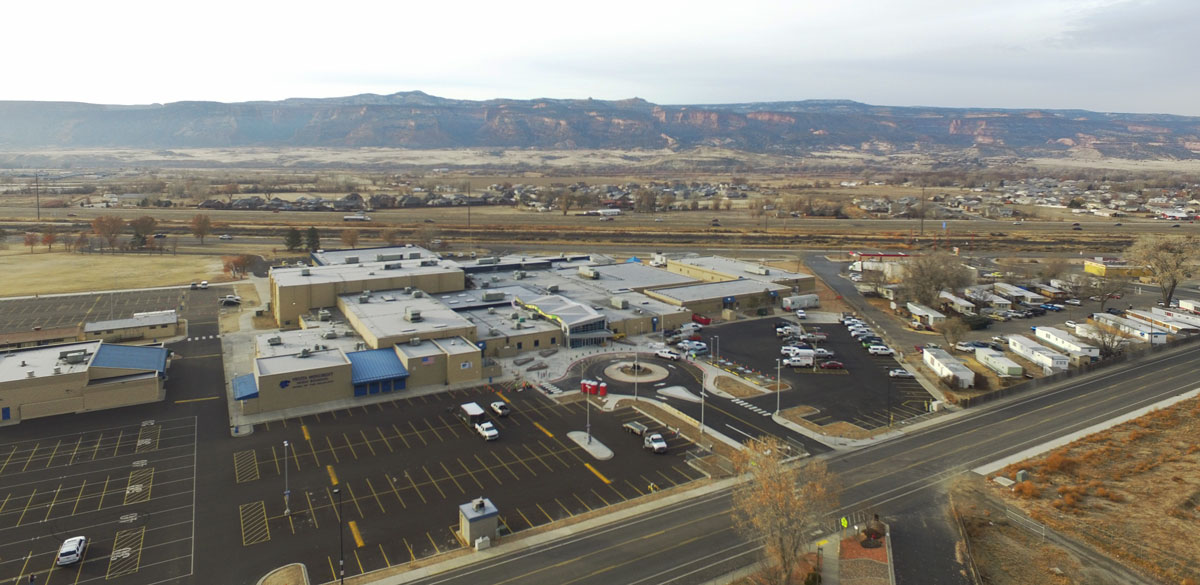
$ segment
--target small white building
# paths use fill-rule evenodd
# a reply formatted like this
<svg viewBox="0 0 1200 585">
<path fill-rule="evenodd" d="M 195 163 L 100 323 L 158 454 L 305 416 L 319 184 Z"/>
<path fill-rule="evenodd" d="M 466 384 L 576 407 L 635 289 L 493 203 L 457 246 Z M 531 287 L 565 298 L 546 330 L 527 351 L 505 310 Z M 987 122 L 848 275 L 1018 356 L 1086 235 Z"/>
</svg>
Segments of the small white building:
<svg viewBox="0 0 1200 585">
<path fill-rule="evenodd" d="M 947 291 L 941 291 L 938 298 L 948 307 L 958 313 L 965 315 L 975 315 L 975 305 L 971 302 L 955 295 Z"/>
<path fill-rule="evenodd" d="M 922 323 L 935 327 L 945 321 L 945 315 L 933 309 L 917 303 L 909 302 L 906 306 L 907 310 L 912 314 L 914 318 Z"/>
<path fill-rule="evenodd" d="M 974 385 L 975 373 L 970 368 L 944 350 L 935 348 L 925 348 L 923 352 L 923 363 L 941 379 L 949 378 L 953 380 L 953 385 L 960 389 L 968 388 Z"/>
<path fill-rule="evenodd" d="M 1184 299 L 1179 299 L 1179 308 L 1183 310 L 1188 311 L 1195 313 L 1200 313 L 1200 300 Z"/>
<path fill-rule="evenodd" d="M 1152 314 L 1157 315 L 1196 327 L 1200 328 L 1200 315 L 1176 309 L 1167 309 L 1156 307 L 1151 309 Z"/>
<path fill-rule="evenodd" d="M 1152 328 L 1151 324 L 1105 313 L 1096 313 L 1091 316 L 1090 320 L 1098 326 L 1113 330 L 1121 334 L 1152 344 L 1162 344 L 1167 342 L 1167 331 L 1161 328 Z"/>
<path fill-rule="evenodd" d="M 1011 309 L 1012 304 L 1008 299 L 992 293 L 990 285 L 979 285 L 981 286 L 971 287 L 966 290 L 965 294 L 967 298 L 987 304 L 988 306 L 997 310 L 1003 311 Z"/>
<path fill-rule="evenodd" d="M 977 361 L 994 371 L 1001 376 L 1021 376 L 1023 373 L 1023 367 L 1005 356 L 1003 352 L 987 347 L 976 348 L 975 356 Z"/>
<path fill-rule="evenodd" d="M 1073 356 L 1083 356 L 1088 358 L 1092 361 L 1098 360 L 1100 356 L 1100 351 L 1098 347 L 1085 342 L 1066 331 L 1052 327 L 1038 326 L 1035 331 L 1036 338 Z"/>
<path fill-rule="evenodd" d="M 1132 320 L 1139 321 L 1157 330 L 1165 330 L 1171 334 L 1190 335 L 1200 333 L 1200 329 L 1194 324 L 1151 311 L 1133 310 L 1126 310 L 1125 315 Z"/>
<path fill-rule="evenodd" d="M 1010 349 L 1015 353 L 1042 367 L 1045 373 L 1066 370 L 1070 364 L 1068 356 L 1054 351 L 1022 335 L 1008 335 Z"/>
<path fill-rule="evenodd" d="M 1047 302 L 1047 297 L 1007 283 L 998 282 L 994 284 L 993 293 L 1015 302 L 1022 302 L 1028 304 L 1041 304 Z"/>
</svg>

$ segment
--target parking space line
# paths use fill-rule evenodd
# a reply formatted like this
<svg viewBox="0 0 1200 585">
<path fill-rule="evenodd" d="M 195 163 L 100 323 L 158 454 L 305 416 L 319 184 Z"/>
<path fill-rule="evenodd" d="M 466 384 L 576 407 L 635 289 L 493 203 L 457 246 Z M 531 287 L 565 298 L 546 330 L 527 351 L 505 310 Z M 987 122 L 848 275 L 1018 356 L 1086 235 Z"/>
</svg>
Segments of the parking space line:
<svg viewBox="0 0 1200 585">
<path fill-rule="evenodd" d="M 358 554 L 358 550 L 352 550 L 357 564 L 359 568 L 360 574 L 364 573 L 365 571 L 362 564 L 361 559 Z"/>
<path fill-rule="evenodd" d="M 142 503 L 150 500 L 151 490 L 153 484 L 154 468 L 138 468 L 130 472 L 123 504 L 126 505 L 133 503 Z"/>
<path fill-rule="evenodd" d="M 491 453 L 493 457 L 497 459 L 506 470 L 508 470 L 515 480 L 519 480 L 520 479 L 512 470 L 507 463 L 502 460 L 493 450 Z"/>
<path fill-rule="evenodd" d="M 279 457 L 274 445 L 271 446 L 272 456 L 272 461 L 276 469 L 277 475 L 282 475 L 282 470 L 279 464 Z M 256 461 L 255 466 L 256 470 L 258 466 Z M 286 451 L 285 456 L 286 458 Z"/>
<path fill-rule="evenodd" d="M 378 546 L 378 547 L 387 567 L 391 567 L 392 566 L 381 543 Z"/>
<path fill-rule="evenodd" d="M 482 460 L 476 453 L 474 456 L 481 465 L 484 470 L 488 472 L 499 485 L 503 485 L 503 483 L 489 466 L 485 463 Z"/>
<path fill-rule="evenodd" d="M 390 452 L 388 453 L 394 453 L 394 450 L 390 444 L 390 443 L 381 429 L 377 425 L 375 428 L 381 439 Z"/>
<path fill-rule="evenodd" d="M 352 443 L 346 434 L 342 433 L 345 442 L 348 448 L 355 460 L 359 460 L 357 454 L 353 447 Z"/>
<path fill-rule="evenodd" d="M 687 482 L 694 481 L 694 478 L 685 473 L 681 470 L 680 466 L 672 466 L 670 469 L 683 476 Z"/>
<path fill-rule="evenodd" d="M 235 483 L 242 483 L 260 479 L 256 450 L 246 450 L 236 452 L 233 454 L 235 470 Z M 276 464 L 277 472 L 279 471 L 277 457 Z M 273 455 L 275 452 L 273 446 L 272 448 Z"/>
<path fill-rule="evenodd" d="M 348 521 L 348 525 L 357 547 L 358 548 L 365 546 L 362 536 L 358 528 L 356 521 Z M 360 572 L 361 570 L 361 563 L 360 565 Z"/>
<path fill-rule="evenodd" d="M 528 527 L 533 527 L 534 525 L 528 518 L 519 508 L 515 508 L 516 510 L 521 516 L 525 521 L 527 523 Z"/>
<path fill-rule="evenodd" d="M 318 456 L 314 446 L 311 440 L 305 439 L 310 448 L 310 452 L 314 460 L 314 464 L 319 467 L 321 464 Z M 297 460 L 296 461 L 297 468 L 299 468 L 298 455 L 296 455 Z"/>
<path fill-rule="evenodd" d="M 460 491 L 460 493 L 465 494 L 465 490 L 459 482 L 455 476 L 455 474 L 450 471 L 443 461 L 438 463 L 443 467 L 443 469 L 447 474 L 447 475 Z"/>
<path fill-rule="evenodd" d="M 331 483 L 331 485 L 335 486 L 339 483 L 337 475 L 332 465 L 326 465 L 326 469 Z"/>
<path fill-rule="evenodd" d="M 441 552 L 439 547 L 438 547 L 431 534 L 427 531 L 426 534 L 428 539 L 431 543 L 433 546 L 435 550 L 435 554 L 440 554 Z"/>
<path fill-rule="evenodd" d="M 62 486 L 61 482 L 56 489 L 54 495 L 50 504 L 47 508 L 46 514 L 42 521 L 43 522 L 48 521 L 52 510 L 57 501 L 57 498 L 61 491 Z"/>
<path fill-rule="evenodd" d="M 32 461 L 39 447 L 40 443 L 35 443 L 35 445 L 31 452 L 29 457 L 26 462 L 22 468 L 22 472 L 26 471 L 29 465 Z"/>
<path fill-rule="evenodd" d="M 395 424 L 391 424 L 393 429 L 397 433 L 397 437 L 400 438 L 405 445 L 405 448 L 411 449 L 411 445 L 408 442 L 404 437 L 402 432 L 398 428 Z"/>
<path fill-rule="evenodd" d="M 379 498 L 378 493 L 374 489 L 372 484 L 369 478 L 365 478 L 367 484 L 371 492 L 373 497 L 377 503 L 377 504 L 380 509 L 381 513 L 386 513 L 386 510 Z"/>
<path fill-rule="evenodd" d="M 33 501 L 34 497 L 37 493 L 37 489 L 35 487 L 28 499 L 26 504 L 15 526 L 20 526 L 22 521 L 28 510 Z"/>
<path fill-rule="evenodd" d="M 79 583 L 84 562 L 80 562 L 78 565 L 75 579 L 73 583 L 76 585 Z M 91 540 L 90 540 L 85 543 L 85 548 L 83 552 L 83 558 L 86 559 L 88 551 L 90 550 Z"/>
<path fill-rule="evenodd" d="M 157 450 L 161 433 L 161 426 L 156 424 L 140 427 L 138 438 L 135 445 L 135 453 L 140 453 L 150 451 Z"/>
<path fill-rule="evenodd" d="M 553 522 L 554 518 L 550 515 L 548 513 L 540 504 L 541 503 L 535 503 L 536 507 L 548 518 L 548 522 Z"/>
<path fill-rule="evenodd" d="M 372 456 L 376 456 L 376 452 L 371 444 L 371 439 L 368 438 L 364 430 L 360 429 L 360 434 L 364 440 L 364 444 L 366 445 Z"/>
<path fill-rule="evenodd" d="M 330 506 L 335 515 L 335 517 L 340 523 L 342 520 L 340 514 L 339 506 L 336 505 L 334 496 L 332 492 L 329 487 L 325 488 L 327 495 L 327 497 L 330 503 Z"/>
<path fill-rule="evenodd" d="M 537 441 L 537 444 L 542 448 L 547 451 L 547 453 L 563 464 L 565 468 L 570 468 L 570 465 L 565 462 L 559 455 L 559 454 L 548 447 L 540 441 Z"/>
<path fill-rule="evenodd" d="M 499 391 L 495 391 L 495 394 L 502 400 L 507 403 L 511 404 L 511 400 L 508 399 L 504 394 Z"/>
<path fill-rule="evenodd" d="M 314 524 L 314 528 L 319 529 L 319 522 L 314 508 L 312 504 L 311 497 L 311 493 L 306 490 L 305 494 L 310 514 L 310 518 L 312 519 Z"/>
<path fill-rule="evenodd" d="M 311 438 L 307 425 L 302 424 L 301 429 L 304 440 L 308 441 L 312 439 Z"/>
<path fill-rule="evenodd" d="M 456 459 L 470 477 L 476 484 L 482 490 L 484 487 L 480 481 L 476 478 L 474 474 L 464 462 L 460 458 L 456 458 Z"/>
<path fill-rule="evenodd" d="M 114 445 L 113 453 L 113 457 L 116 457 L 118 452 L 121 441 L 123 437 L 123 430 L 121 430 L 116 441 Z"/>
<path fill-rule="evenodd" d="M 555 502 L 567 513 L 569 517 L 573 517 L 574 515 L 558 498 L 554 498 Z"/>
<path fill-rule="evenodd" d="M 328 555 L 327 558 L 331 572 L 331 577 L 332 577 L 330 582 L 334 582 L 338 581 L 338 576 L 337 571 L 332 562 L 332 558 Z"/>
<path fill-rule="evenodd" d="M 410 543 L 406 539 L 402 537 L 402 541 L 404 542 L 405 546 L 410 554 L 410 563 L 416 560 L 414 552 L 412 547 Z"/>
<path fill-rule="evenodd" d="M 109 562 L 105 578 L 107 580 L 136 573 L 140 567 L 140 560 L 144 541 L 145 525 L 137 528 L 118 531 L 113 539 L 113 549 L 109 558 Z"/>
<path fill-rule="evenodd" d="M 423 444 L 427 446 L 428 443 L 417 428 L 416 428 L 414 423 L 410 420 L 408 422 L 413 431 L 417 438 L 421 440 Z"/>
<path fill-rule="evenodd" d="M 102 509 L 103 500 L 107 492 L 107 487 L 110 481 L 110 477 L 106 475 L 105 483 L 100 493 L 97 510 L 98 511 Z"/>
<path fill-rule="evenodd" d="M 533 421 L 533 425 L 540 430 L 547 436 L 553 438 L 554 436 L 553 434 L 536 421 Z"/>
<path fill-rule="evenodd" d="M 73 449 L 68 461 L 68 465 L 73 464 L 75 457 L 82 442 L 83 435 L 80 435 Z"/>
<path fill-rule="evenodd" d="M 432 475 L 423 464 L 421 467 L 426 474 L 430 481 L 444 499 L 447 497 L 444 491 L 440 487 L 435 480 Z"/>
<path fill-rule="evenodd" d="M 589 490 L 600 499 L 605 505 L 605 506 L 609 506 L 611 505 L 609 501 L 602 496 L 597 492 L 593 489 Z"/>
<path fill-rule="evenodd" d="M 555 470 L 547 464 L 543 459 L 542 456 L 533 451 L 528 445 L 523 443 L 522 445 L 530 454 L 533 457 L 546 468 L 547 471 L 553 472 Z"/>
<path fill-rule="evenodd" d="M 27 555 L 20 571 L 17 578 L 12 582 L 15 584 L 20 582 L 25 575 L 25 571 L 32 556 L 33 551 L 29 551 Z"/>
<path fill-rule="evenodd" d="M 7 493 L 3 501 L 4 502 L 0 502 L 0 513 L 2 513 L 7 503 L 11 497 L 11 493 L 8 494 Z"/>
<path fill-rule="evenodd" d="M 655 471 L 669 484 L 668 487 L 672 487 L 679 484 L 678 482 L 672 479 L 661 471 L 656 469 Z"/>
<path fill-rule="evenodd" d="M 509 447 L 505 447 L 508 452 L 513 456 L 517 463 L 522 464 L 535 478 L 538 474 L 529 466 L 527 462 L 520 457 Z"/>
<path fill-rule="evenodd" d="M 422 419 L 425 424 L 429 427 L 429 429 L 440 442 L 444 442 L 444 440 L 438 432 L 436 428 L 430 423 L 428 419 Z"/>
<path fill-rule="evenodd" d="M 627 479 L 623 481 L 631 488 L 640 496 L 646 495 L 639 488 L 631 483 Z"/>
<path fill-rule="evenodd" d="M 498 518 L 501 523 L 508 532 L 510 534 L 514 533 L 513 532 L 513 531 L 506 521 L 504 517 L 498 514 Z"/>
<path fill-rule="evenodd" d="M 455 430 L 455 423 L 451 422 L 448 423 L 440 414 L 437 417 L 439 421 L 443 426 L 443 428 L 451 433 L 456 439 L 460 437 L 457 430 Z"/>
<path fill-rule="evenodd" d="M 52 461 L 61 445 L 62 442 L 60 438 L 57 442 L 52 452 L 48 458 L 45 467 L 48 468 L 51 466 Z"/>
<path fill-rule="evenodd" d="M 400 495 L 394 481 L 390 475 L 385 474 L 391 488 L 394 494 L 403 507 L 401 508 L 408 509 L 403 499 Z"/>
<path fill-rule="evenodd" d="M 602 474 L 602 473 L 589 463 L 584 463 L 585 467 L 593 473 L 597 477 L 606 484 L 610 484 L 613 482 Z"/>
<path fill-rule="evenodd" d="M 340 459 L 337 454 L 335 449 L 328 435 L 325 436 L 329 450 L 335 461 L 335 463 L 340 463 Z"/>
<path fill-rule="evenodd" d="M 556 438 L 553 440 L 561 447 L 563 451 L 573 456 L 580 463 L 586 463 L 586 461 L 577 453 L 577 449 L 564 444 L 560 439 Z"/>
<path fill-rule="evenodd" d="M 408 472 L 406 469 L 405 474 L 406 478 L 410 481 L 410 483 L 414 490 L 422 500 L 422 503 L 427 503 L 427 500 L 419 488 L 415 481 Z"/>
<path fill-rule="evenodd" d="M 15 444 L 12 449 L 2 465 L 0 465 L 0 474 L 2 474 L 4 470 L 7 466 L 11 460 L 13 456 L 17 450 L 17 446 Z"/>
</svg>

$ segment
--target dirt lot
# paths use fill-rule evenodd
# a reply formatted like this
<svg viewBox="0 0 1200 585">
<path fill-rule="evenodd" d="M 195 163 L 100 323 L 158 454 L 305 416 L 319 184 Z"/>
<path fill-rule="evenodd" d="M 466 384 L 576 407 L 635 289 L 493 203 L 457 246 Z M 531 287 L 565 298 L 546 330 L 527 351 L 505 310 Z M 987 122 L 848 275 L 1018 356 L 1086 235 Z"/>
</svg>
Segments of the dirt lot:
<svg viewBox="0 0 1200 585">
<path fill-rule="evenodd" d="M 11 247 L 0 251 L 0 272 L 5 275 L 0 280 L 0 296 L 20 296 L 38 294 L 61 293 L 177 285 L 183 285 L 200 280 L 218 281 L 223 279 L 222 262 L 219 256 L 124 254 L 79 254 L 62 251 L 45 252 L 41 246 L 37 252 L 30 254 L 28 248 Z"/>
<path fill-rule="evenodd" d="M 1011 465 L 999 474 L 1013 479 L 1020 468 L 1031 471 L 1031 480 L 1017 484 L 1011 490 L 991 484 L 995 495 L 1058 532 L 1089 545 L 1167 583 L 1200 583 L 1200 546 L 1194 537 L 1200 522 L 1200 446 L 1195 439 L 1200 435 L 1200 399 L 1193 398 L 1080 440 L 1042 457 Z"/>
</svg>

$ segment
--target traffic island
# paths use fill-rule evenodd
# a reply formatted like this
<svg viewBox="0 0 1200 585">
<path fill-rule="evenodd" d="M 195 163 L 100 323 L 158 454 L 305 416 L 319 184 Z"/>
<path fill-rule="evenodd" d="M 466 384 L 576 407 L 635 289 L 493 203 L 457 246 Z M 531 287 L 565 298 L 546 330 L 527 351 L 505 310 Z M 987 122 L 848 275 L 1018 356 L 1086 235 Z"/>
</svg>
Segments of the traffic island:
<svg viewBox="0 0 1200 585">
<path fill-rule="evenodd" d="M 611 459 L 614 455 L 613 451 L 599 441 L 599 440 L 585 432 L 579 431 L 569 431 L 567 436 L 596 459 L 599 460 L 606 460 Z"/>
</svg>

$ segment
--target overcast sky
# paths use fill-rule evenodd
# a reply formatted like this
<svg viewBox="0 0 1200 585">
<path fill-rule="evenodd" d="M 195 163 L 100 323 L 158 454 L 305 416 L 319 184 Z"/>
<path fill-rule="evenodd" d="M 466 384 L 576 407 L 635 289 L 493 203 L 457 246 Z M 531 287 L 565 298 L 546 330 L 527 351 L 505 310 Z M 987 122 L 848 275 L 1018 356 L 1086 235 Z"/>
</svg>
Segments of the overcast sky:
<svg viewBox="0 0 1200 585">
<path fill-rule="evenodd" d="M 299 1 L 213 0 L 203 2 L 43 0 L 6 3 L 0 48 L 5 60 L 1 100 L 58 100 L 127 104 L 161 103 L 184 100 L 247 101 L 421 90 L 437 96 L 468 99 L 548 97 L 614 99 L 637 97 L 665 105 L 838 98 L 887 105 L 1079 109 L 1200 115 L 1200 0 L 909 0 L 571 1 Z"/>
</svg>

